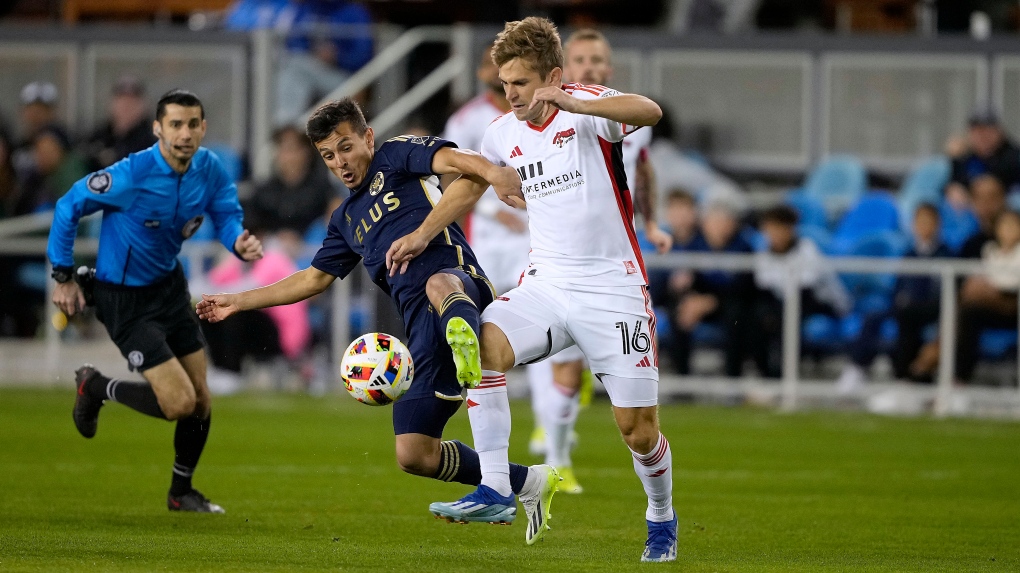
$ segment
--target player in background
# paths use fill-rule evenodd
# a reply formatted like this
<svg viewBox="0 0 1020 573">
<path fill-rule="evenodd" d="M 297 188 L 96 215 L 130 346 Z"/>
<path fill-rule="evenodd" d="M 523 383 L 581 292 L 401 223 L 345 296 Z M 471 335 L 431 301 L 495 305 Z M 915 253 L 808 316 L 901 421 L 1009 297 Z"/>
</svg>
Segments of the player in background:
<svg viewBox="0 0 1020 573">
<path fill-rule="evenodd" d="M 529 264 L 530 241 L 526 211 L 503 203 L 490 186 L 468 216 L 467 239 L 498 293 L 504 293 L 517 286 L 522 273 Z M 491 44 L 485 48 L 475 74 L 486 87 L 485 91 L 467 102 L 449 118 L 444 131 L 444 138 L 466 149 L 479 150 L 485 129 L 492 121 L 510 111 L 510 104 L 506 100 L 496 65 L 491 59 Z M 553 377 L 552 362 L 545 360 L 526 366 L 535 425 L 532 435 L 532 455 L 540 455 L 546 452 L 542 422 L 542 399 L 552 388 Z M 578 493 L 580 489 L 571 473 L 565 473 L 558 490 L 569 493 Z"/>
<path fill-rule="evenodd" d="M 458 501 L 432 505 L 449 515 L 457 515 L 466 507 L 513 503 L 507 458 L 511 425 L 504 373 L 515 365 L 540 360 L 576 343 L 609 393 L 617 425 L 632 455 L 634 467 L 648 498 L 646 517 L 648 535 L 641 561 L 674 561 L 677 554 L 677 518 L 672 506 L 672 464 L 669 443 L 659 430 L 657 415 L 658 374 L 654 319 L 647 290 L 647 279 L 633 224 L 633 209 L 622 164 L 622 139 L 640 126 L 653 126 L 661 117 L 661 108 L 648 98 L 603 87 L 562 83 L 563 52 L 555 26 L 548 19 L 533 17 L 508 23 L 498 36 L 492 53 L 513 112 L 493 122 L 485 131 L 481 154 L 491 161 L 515 168 L 521 176 L 531 232 L 531 262 L 518 287 L 501 296 L 484 310 L 481 342 L 482 386 L 468 390 L 469 414 L 483 478 L 477 490 Z M 402 269 L 459 214 L 457 209 L 435 209 L 415 232 L 394 242 L 389 253 L 393 269 Z M 443 201 L 460 202 L 451 189 Z"/>
<path fill-rule="evenodd" d="M 566 493 L 581 493 L 583 490 L 572 468 L 571 449 L 576 439 L 574 429 L 579 411 L 585 364 L 583 355 L 576 345 L 555 354 L 548 360 L 552 365 L 552 384 L 537 387 L 539 398 L 532 401 L 535 418 L 545 430 L 545 462 L 558 470 L 562 478 L 559 490 Z M 658 227 L 655 174 L 647 152 L 651 142 L 651 129 L 637 129 L 624 137 L 622 155 L 628 186 L 634 192 L 635 202 L 643 221 L 646 236 L 660 254 L 667 252 L 672 248 L 672 236 Z M 587 27 L 572 33 L 563 45 L 564 59 L 563 74 L 565 81 L 589 85 L 608 85 L 612 77 L 612 52 L 610 44 L 601 32 Z M 531 442 L 535 443 L 534 431 Z"/>
<path fill-rule="evenodd" d="M 519 192 L 520 180 L 513 169 L 495 166 L 476 152 L 457 149 L 451 142 L 435 137 L 402 136 L 389 139 L 376 151 L 374 133 L 357 104 L 350 97 L 322 105 L 307 121 L 306 134 L 328 167 L 352 193 L 331 215 L 326 238 L 309 267 L 271 285 L 234 294 L 205 295 L 196 307 L 199 317 L 216 323 L 240 311 L 294 303 L 324 292 L 337 278 L 345 278 L 361 261 L 377 286 L 390 295 L 402 316 L 415 369 L 413 380 L 408 392 L 394 403 L 392 412 L 397 462 L 403 471 L 416 475 L 472 485 L 480 484 L 484 457 L 459 441 L 441 441 L 443 428 L 462 403 L 462 385 L 477 386 L 481 380 L 478 341 L 480 313 L 496 296 L 459 227 L 452 220 L 423 245 L 420 258 L 403 267 L 404 273 L 388 273 L 388 250 L 393 240 L 417 229 L 441 198 L 438 174 L 465 174 L 447 188 L 454 199 L 460 199 L 465 213 L 490 182 L 503 191 Z M 548 466 L 527 467 L 514 464 L 508 466 L 512 490 L 519 495 L 529 517 L 528 544 L 535 543 L 545 529 L 532 536 L 532 523 L 544 524 L 549 514 L 534 515 L 540 505 L 547 508 L 560 477 Z M 501 506 L 464 505 L 453 520 L 511 523 L 517 513 L 514 498 Z"/>
<path fill-rule="evenodd" d="M 86 295 L 73 279 L 73 246 L 80 217 L 102 210 L 103 215 L 94 286 L 95 313 L 133 370 L 140 372 L 145 381 L 109 379 L 88 363 L 75 372 L 77 391 L 73 417 L 77 429 L 86 439 L 95 436 L 100 409 L 106 400 L 118 402 L 146 415 L 177 422 L 174 438 L 175 459 L 167 502 L 169 510 L 216 513 L 225 512 L 192 487 L 192 477 L 206 442 L 211 424 L 211 399 L 206 382 L 206 358 L 203 335 L 192 311 L 187 282 L 177 258 L 183 242 L 194 234 L 208 213 L 222 244 L 244 262 L 262 258 L 261 243 L 242 228 L 242 212 L 235 185 L 216 156 L 200 146 L 207 127 L 202 104 L 193 93 L 174 89 L 159 100 L 153 125 L 157 143 L 75 183 L 56 205 L 47 251 L 57 283 L 52 302 L 69 317 L 85 307 Z"/>
</svg>

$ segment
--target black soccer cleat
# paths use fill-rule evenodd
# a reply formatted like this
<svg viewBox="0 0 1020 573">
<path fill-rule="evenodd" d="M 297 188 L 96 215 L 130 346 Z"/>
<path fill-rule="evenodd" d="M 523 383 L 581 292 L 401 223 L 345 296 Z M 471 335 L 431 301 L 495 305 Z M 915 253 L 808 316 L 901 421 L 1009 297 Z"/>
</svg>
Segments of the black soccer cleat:
<svg viewBox="0 0 1020 573">
<path fill-rule="evenodd" d="M 211 502 L 203 495 L 198 491 L 193 489 L 188 492 L 179 496 L 175 496 L 168 494 L 167 503 L 169 511 L 180 511 L 202 513 L 209 513 L 224 514 L 225 510 L 220 506 Z"/>
<path fill-rule="evenodd" d="M 76 398 L 73 410 L 73 421 L 80 434 L 86 438 L 93 438 L 96 433 L 99 412 L 104 402 L 95 398 L 88 392 L 86 386 L 100 374 L 91 364 L 85 364 L 75 371 Z"/>
</svg>

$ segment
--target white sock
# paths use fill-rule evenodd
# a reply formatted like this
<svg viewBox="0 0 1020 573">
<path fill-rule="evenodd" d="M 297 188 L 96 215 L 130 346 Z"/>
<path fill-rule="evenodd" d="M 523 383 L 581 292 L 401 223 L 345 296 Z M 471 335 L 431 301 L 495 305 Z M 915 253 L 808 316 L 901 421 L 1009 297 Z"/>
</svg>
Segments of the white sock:
<svg viewBox="0 0 1020 573">
<path fill-rule="evenodd" d="M 672 496 L 671 450 L 668 442 L 664 436 L 660 433 L 658 441 L 649 453 L 643 455 L 632 451 L 635 470 L 641 481 L 648 498 L 648 506 L 646 512 L 646 520 L 654 522 L 664 522 L 673 519 Z"/>
<path fill-rule="evenodd" d="M 553 383 L 552 365 L 549 360 L 544 360 L 536 363 L 530 364 L 525 366 L 529 383 L 531 404 L 535 427 L 542 427 L 543 423 L 543 398 L 548 392 Z"/>
<path fill-rule="evenodd" d="M 501 495 L 506 496 L 511 495 L 512 491 L 509 476 L 508 448 L 511 425 L 511 416 L 504 374 L 492 371 L 482 370 L 482 383 L 476 388 L 467 390 L 467 405 L 475 449 L 479 456 L 482 476 L 481 484 L 491 488 Z"/>
<path fill-rule="evenodd" d="M 545 463 L 557 468 L 571 466 L 570 451 L 570 435 L 574 428 L 579 410 L 579 392 L 573 392 L 554 383 L 546 392 L 543 407 L 543 425 L 546 429 L 546 458 Z"/>
</svg>

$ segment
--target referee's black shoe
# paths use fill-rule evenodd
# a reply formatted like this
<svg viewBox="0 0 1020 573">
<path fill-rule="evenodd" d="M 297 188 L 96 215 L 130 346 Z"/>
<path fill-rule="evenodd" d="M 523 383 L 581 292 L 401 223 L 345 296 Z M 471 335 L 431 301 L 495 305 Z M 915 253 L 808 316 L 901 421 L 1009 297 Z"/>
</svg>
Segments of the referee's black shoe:
<svg viewBox="0 0 1020 573">
<path fill-rule="evenodd" d="M 99 411 L 103 405 L 103 401 L 92 396 L 87 387 L 92 380 L 102 375 L 90 364 L 85 364 L 75 371 L 76 398 L 73 410 L 73 421 L 78 431 L 86 438 L 92 438 L 96 434 Z"/>
<path fill-rule="evenodd" d="M 220 506 L 211 502 L 203 495 L 198 491 L 193 489 L 188 492 L 179 496 L 175 496 L 168 494 L 167 503 L 169 511 L 181 511 L 203 513 L 211 513 L 224 514 L 225 510 Z"/>
</svg>

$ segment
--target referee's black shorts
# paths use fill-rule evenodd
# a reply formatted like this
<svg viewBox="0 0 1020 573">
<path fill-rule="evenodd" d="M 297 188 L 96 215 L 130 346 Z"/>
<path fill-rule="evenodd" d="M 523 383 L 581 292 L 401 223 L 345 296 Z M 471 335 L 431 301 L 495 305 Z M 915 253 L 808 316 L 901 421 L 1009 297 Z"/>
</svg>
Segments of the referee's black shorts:
<svg viewBox="0 0 1020 573">
<path fill-rule="evenodd" d="M 179 264 L 168 276 L 151 285 L 140 287 L 123 286 L 96 280 L 94 289 L 95 303 L 98 318 L 105 326 L 110 336 L 128 362 L 131 369 L 140 372 L 166 362 L 175 357 L 182 357 L 204 348 L 204 340 L 196 313 L 191 304 L 191 299 L 186 280 Z"/>
</svg>

